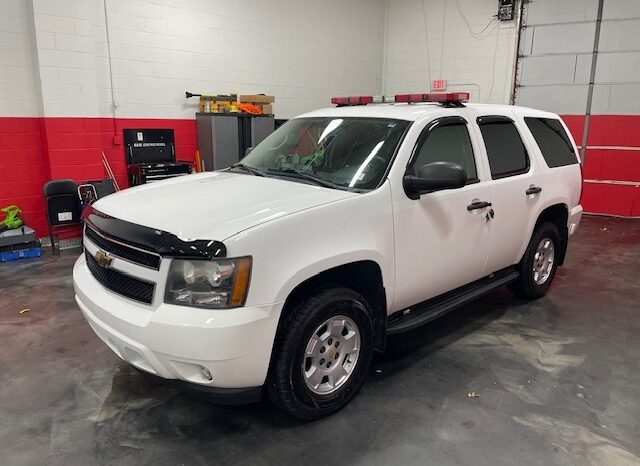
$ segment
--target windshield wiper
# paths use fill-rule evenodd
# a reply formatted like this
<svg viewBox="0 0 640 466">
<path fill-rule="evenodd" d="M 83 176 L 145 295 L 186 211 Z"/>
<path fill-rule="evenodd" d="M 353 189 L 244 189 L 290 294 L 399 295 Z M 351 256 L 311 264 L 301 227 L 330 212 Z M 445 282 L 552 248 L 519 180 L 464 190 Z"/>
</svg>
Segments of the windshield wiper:
<svg viewBox="0 0 640 466">
<path fill-rule="evenodd" d="M 242 169 L 256 176 L 262 176 L 262 177 L 266 176 L 266 174 L 260 170 L 257 169 L 246 165 L 242 163 L 238 163 L 234 165 L 229 168 L 237 168 Z"/>
<path fill-rule="evenodd" d="M 346 187 L 331 182 L 310 174 L 290 168 L 277 169 L 275 168 L 271 168 L 266 171 L 276 174 L 281 174 L 307 180 L 312 182 L 318 185 L 334 189 L 339 189 L 343 190 L 347 188 Z"/>
</svg>

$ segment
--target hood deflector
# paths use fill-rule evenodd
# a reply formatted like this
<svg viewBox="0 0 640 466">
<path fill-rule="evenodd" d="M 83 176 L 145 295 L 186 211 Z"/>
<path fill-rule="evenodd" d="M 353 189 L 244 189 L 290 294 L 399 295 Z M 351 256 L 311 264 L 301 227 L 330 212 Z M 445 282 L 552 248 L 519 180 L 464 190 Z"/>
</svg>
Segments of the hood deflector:
<svg viewBox="0 0 640 466">
<path fill-rule="evenodd" d="M 189 241 L 181 239 L 174 234 L 160 230 L 132 223 L 112 217 L 97 210 L 90 205 L 83 210 L 82 219 L 93 228 L 102 234 L 140 248 L 155 252 L 165 257 L 174 257 L 194 259 L 209 259 L 226 257 L 226 249 L 223 243 L 215 240 L 197 240 Z"/>
</svg>

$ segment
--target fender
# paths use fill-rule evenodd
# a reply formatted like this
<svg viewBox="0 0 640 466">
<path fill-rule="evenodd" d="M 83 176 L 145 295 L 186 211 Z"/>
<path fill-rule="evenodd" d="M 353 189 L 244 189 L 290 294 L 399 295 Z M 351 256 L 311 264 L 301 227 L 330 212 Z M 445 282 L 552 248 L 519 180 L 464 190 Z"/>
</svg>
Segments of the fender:
<svg viewBox="0 0 640 466">
<path fill-rule="evenodd" d="M 285 281 L 278 291 L 277 295 L 276 302 L 284 301 L 296 287 L 308 280 L 328 270 L 338 267 L 361 261 L 370 261 L 376 263 L 380 268 L 382 276 L 383 286 L 388 292 L 394 288 L 393 282 L 385 271 L 380 265 L 384 259 L 379 252 L 370 250 L 362 250 L 346 254 L 342 254 L 329 257 L 317 262 L 310 264 L 302 269 L 297 271 L 291 275 L 289 279 Z M 387 313 L 390 309 L 389 305 L 390 297 L 387 295 Z"/>
<path fill-rule="evenodd" d="M 282 302 L 295 287 L 306 280 L 329 269 L 358 261 L 372 261 L 377 263 L 382 273 L 384 286 L 387 290 L 388 305 L 392 303 L 395 280 L 395 252 L 389 183 L 387 182 L 376 190 L 305 210 L 274 221 L 258 225 L 226 240 L 227 253 L 230 258 L 250 254 L 253 258 L 253 269 L 247 305 L 258 305 Z"/>
</svg>

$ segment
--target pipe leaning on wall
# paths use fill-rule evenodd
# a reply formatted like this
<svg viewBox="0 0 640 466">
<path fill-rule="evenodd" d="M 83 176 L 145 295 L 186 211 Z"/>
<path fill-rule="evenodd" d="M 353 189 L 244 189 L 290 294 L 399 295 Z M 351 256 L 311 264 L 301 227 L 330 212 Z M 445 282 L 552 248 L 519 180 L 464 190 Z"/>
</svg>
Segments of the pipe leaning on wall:
<svg viewBox="0 0 640 466">
<path fill-rule="evenodd" d="M 592 52 L 592 59 L 589 85 L 588 90 L 584 124 L 580 156 L 581 162 L 584 165 L 585 158 L 587 149 L 588 135 L 590 123 L 591 111 L 597 66 L 597 62 L 603 11 L 604 0 L 599 0 L 598 7 L 597 18 L 595 27 L 593 51 Z"/>
<path fill-rule="evenodd" d="M 520 53 L 522 30 L 523 32 L 523 22 L 524 6 L 525 0 L 520 0 L 516 23 L 516 39 L 514 63 L 513 67 L 511 92 L 509 102 L 511 105 L 515 105 L 519 76 L 519 70 L 521 54 Z"/>
</svg>

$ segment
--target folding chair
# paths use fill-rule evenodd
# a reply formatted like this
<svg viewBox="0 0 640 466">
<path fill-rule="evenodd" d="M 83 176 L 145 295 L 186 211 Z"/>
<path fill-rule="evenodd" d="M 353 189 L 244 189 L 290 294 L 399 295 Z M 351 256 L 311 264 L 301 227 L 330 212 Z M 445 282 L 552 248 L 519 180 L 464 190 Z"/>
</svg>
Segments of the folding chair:
<svg viewBox="0 0 640 466">
<path fill-rule="evenodd" d="M 59 233 L 70 231 L 81 224 L 80 213 L 80 201 L 78 197 L 78 186 L 72 179 L 51 180 L 44 185 L 43 190 L 46 201 L 46 209 L 49 233 L 51 243 L 52 253 L 56 255 L 55 235 Z M 60 250 L 58 243 L 58 253 Z"/>
</svg>

